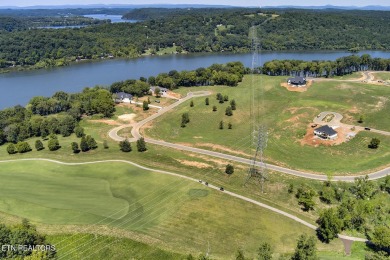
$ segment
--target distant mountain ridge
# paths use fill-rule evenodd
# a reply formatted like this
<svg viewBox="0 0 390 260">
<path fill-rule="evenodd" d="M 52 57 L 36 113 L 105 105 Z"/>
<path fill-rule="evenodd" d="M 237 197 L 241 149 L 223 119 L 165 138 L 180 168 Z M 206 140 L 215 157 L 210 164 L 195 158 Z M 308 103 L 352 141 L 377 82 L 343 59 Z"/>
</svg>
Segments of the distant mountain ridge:
<svg viewBox="0 0 390 260">
<path fill-rule="evenodd" d="M 107 4 L 91 4 L 89 5 L 41 5 L 21 7 L 15 6 L 0 6 L 0 9 L 74 9 L 79 8 L 83 9 L 100 8 L 128 8 L 132 9 L 141 8 L 201 8 L 233 8 L 240 7 L 255 8 L 259 8 L 259 6 L 243 6 L 221 5 L 190 4 Z M 351 10 L 369 10 L 386 11 L 390 11 L 390 6 L 370 5 L 362 7 L 354 6 L 337 6 L 333 5 L 315 6 L 308 6 L 286 5 L 280 6 L 261 6 L 261 8 L 268 9 L 328 9 Z"/>
<path fill-rule="evenodd" d="M 332 5 L 316 6 L 299 6 L 289 5 L 286 5 L 282 6 L 262 6 L 262 8 L 267 9 L 291 9 L 289 8 L 298 9 L 330 9 L 349 10 L 363 10 L 390 11 L 390 6 L 371 5 L 362 7 L 354 6 L 336 6 Z"/>
</svg>

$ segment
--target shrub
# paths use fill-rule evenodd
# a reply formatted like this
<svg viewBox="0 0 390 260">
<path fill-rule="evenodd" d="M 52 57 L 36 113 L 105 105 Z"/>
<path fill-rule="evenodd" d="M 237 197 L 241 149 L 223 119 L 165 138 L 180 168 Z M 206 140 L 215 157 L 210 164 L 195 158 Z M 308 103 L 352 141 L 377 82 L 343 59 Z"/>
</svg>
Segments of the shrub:
<svg viewBox="0 0 390 260">
<path fill-rule="evenodd" d="M 78 143 L 74 142 L 72 142 L 71 145 L 71 147 L 73 151 L 73 153 L 79 153 L 80 152 Z"/>
<path fill-rule="evenodd" d="M 104 139 L 103 144 L 104 149 L 108 149 L 109 148 L 107 140 L 105 140 Z"/>
<path fill-rule="evenodd" d="M 217 111 L 217 107 L 215 106 L 213 106 L 213 110 L 211 111 L 215 111 L 213 112 Z"/>
<path fill-rule="evenodd" d="M 39 140 L 36 140 L 35 145 L 36 150 L 39 151 L 44 149 L 43 143 Z"/>
<path fill-rule="evenodd" d="M 58 139 L 54 138 L 51 138 L 50 140 L 49 138 L 48 147 L 50 151 L 55 151 L 59 149 L 60 147 Z"/>
<path fill-rule="evenodd" d="M 372 138 L 372 140 L 371 140 L 369 145 L 367 146 L 372 149 L 377 149 L 379 147 L 380 141 L 378 138 Z"/>
<path fill-rule="evenodd" d="M 30 152 L 32 150 L 30 146 L 27 142 L 18 142 L 16 146 L 19 153 L 23 153 Z"/>
<path fill-rule="evenodd" d="M 17 152 L 15 145 L 11 143 L 11 145 L 10 143 L 7 147 L 7 150 L 8 154 L 16 154 Z"/>
<path fill-rule="evenodd" d="M 74 130 L 75 133 L 78 138 L 80 138 L 84 136 L 85 135 L 84 132 L 84 128 L 80 126 L 77 126 Z"/>
<path fill-rule="evenodd" d="M 232 109 L 230 106 L 228 106 L 225 111 L 225 115 L 230 116 L 234 115 L 233 114 Z"/>
<path fill-rule="evenodd" d="M 234 166 L 230 164 L 229 164 L 227 165 L 226 166 L 225 173 L 230 175 L 234 173 Z"/>
</svg>

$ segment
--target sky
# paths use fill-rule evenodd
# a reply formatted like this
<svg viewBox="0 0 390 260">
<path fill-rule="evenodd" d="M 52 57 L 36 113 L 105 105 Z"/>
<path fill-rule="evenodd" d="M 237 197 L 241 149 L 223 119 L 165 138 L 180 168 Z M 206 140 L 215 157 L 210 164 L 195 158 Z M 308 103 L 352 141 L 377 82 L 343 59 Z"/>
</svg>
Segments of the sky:
<svg viewBox="0 0 390 260">
<path fill-rule="evenodd" d="M 317 0 L 315 1 L 299 0 L 290 1 L 292 0 L 54 0 L 0 0 L 0 6 L 23 6 L 46 5 L 73 5 L 102 4 L 205 4 L 222 5 L 245 6 L 272 6 L 285 5 L 308 6 L 332 5 L 341 6 L 360 6 L 375 5 L 390 6 L 390 0 L 342 0 L 344 1 L 336 0 Z"/>
</svg>

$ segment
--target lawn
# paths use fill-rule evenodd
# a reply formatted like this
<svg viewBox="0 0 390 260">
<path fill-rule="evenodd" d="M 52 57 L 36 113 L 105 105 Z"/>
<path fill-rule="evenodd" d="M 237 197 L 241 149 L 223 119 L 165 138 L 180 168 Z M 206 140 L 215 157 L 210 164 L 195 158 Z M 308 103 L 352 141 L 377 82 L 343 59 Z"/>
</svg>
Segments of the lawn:
<svg viewBox="0 0 390 260">
<path fill-rule="evenodd" d="M 280 86 L 280 82 L 284 81 L 285 77 L 272 77 L 264 76 L 258 77 L 246 76 L 241 84 L 237 87 L 214 86 L 210 87 L 182 88 L 177 91 L 182 94 L 189 91 L 204 90 L 211 90 L 210 105 L 206 107 L 204 98 L 194 98 L 194 107 L 190 107 L 190 101 L 186 102 L 155 120 L 152 128 L 148 128 L 143 131 L 147 136 L 166 141 L 186 144 L 198 147 L 249 157 L 253 152 L 251 128 L 251 113 L 257 118 L 256 122 L 268 127 L 268 144 L 265 156 L 268 162 L 292 168 L 327 174 L 350 174 L 364 172 L 383 166 L 390 161 L 390 138 L 372 133 L 360 133 L 352 141 L 336 146 L 319 146 L 301 145 L 300 141 L 306 133 L 307 127 L 316 115 L 323 111 L 332 111 L 340 113 L 344 116 L 343 122 L 356 125 L 360 114 L 366 114 L 366 119 L 363 125 L 382 130 L 390 131 L 390 122 L 387 117 L 390 112 L 390 103 L 385 101 L 390 94 L 390 89 L 386 87 L 347 82 L 324 82 L 316 83 L 306 92 L 300 93 L 288 91 Z M 225 115 L 225 110 L 229 103 L 219 104 L 215 97 L 218 92 L 229 96 L 230 100 L 235 99 L 237 108 L 231 117 Z M 367 145 L 372 137 L 378 137 L 381 141 L 381 147 L 376 150 L 368 149 Z M 185 128 L 180 127 L 181 114 L 189 112 L 190 122 Z M 251 106 L 251 85 L 254 84 L 255 106 Z M 224 122 L 224 129 L 219 129 L 220 120 Z M 228 122 L 233 125 L 232 129 L 227 129 Z M 215 104 L 217 112 L 211 111 Z"/>
<path fill-rule="evenodd" d="M 259 244 L 264 241 L 268 241 L 275 247 L 275 251 L 281 253 L 291 252 L 295 245 L 297 234 L 306 233 L 314 235 L 313 231 L 291 220 L 256 206 L 228 196 L 221 192 L 208 189 L 201 184 L 144 170 L 122 163 L 103 163 L 96 165 L 65 166 L 47 162 L 14 162 L 2 163 L 0 169 L 1 189 L 1 198 L 0 211 L 21 217 L 27 217 L 42 227 L 54 225 L 58 233 L 69 233 L 72 229 L 70 225 L 87 225 L 83 233 L 94 233 L 95 227 L 102 225 L 140 235 L 146 243 L 171 251 L 184 254 L 189 253 L 198 254 L 205 251 L 210 243 L 213 257 L 224 258 L 232 256 L 240 246 L 250 255 L 254 255 Z M 73 248 L 78 252 L 96 251 L 108 245 L 107 241 L 100 242 L 93 240 L 86 242 L 82 239 L 69 243 L 69 238 L 55 243 L 58 250 L 66 252 Z M 335 242 L 330 245 L 319 244 L 319 248 L 324 251 L 341 250 L 341 243 Z"/>
</svg>

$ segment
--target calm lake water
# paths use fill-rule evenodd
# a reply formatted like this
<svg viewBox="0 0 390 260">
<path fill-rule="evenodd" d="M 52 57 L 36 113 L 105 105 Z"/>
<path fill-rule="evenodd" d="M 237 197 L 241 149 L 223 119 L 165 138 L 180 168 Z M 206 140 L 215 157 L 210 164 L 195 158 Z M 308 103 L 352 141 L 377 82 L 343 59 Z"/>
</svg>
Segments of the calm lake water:
<svg viewBox="0 0 390 260">
<path fill-rule="evenodd" d="M 134 23 L 138 21 L 136 20 L 126 20 L 122 19 L 122 15 L 115 15 L 97 14 L 94 14 L 90 15 L 82 15 L 85 17 L 101 20 L 105 20 L 110 19 L 111 21 L 111 23 L 124 23 L 122 22 Z"/>
<path fill-rule="evenodd" d="M 142 76 L 144 77 L 155 76 L 160 73 L 172 70 L 192 70 L 201 67 L 207 67 L 215 63 L 225 63 L 233 61 L 241 61 L 246 67 L 251 67 L 252 59 L 252 54 L 236 54 L 220 53 L 218 54 L 201 54 L 181 55 L 151 56 L 134 59 L 128 59 L 106 60 L 94 62 L 82 62 L 66 67 L 57 68 L 46 70 L 40 70 L 0 74 L 0 109 L 1 109 L 19 104 L 24 106 L 34 96 L 51 96 L 57 91 L 76 92 L 80 91 L 85 87 L 92 87 L 96 85 L 109 85 L 114 82 L 129 79 L 137 79 Z M 327 52 L 273 52 L 261 53 L 258 64 L 261 65 L 265 62 L 275 59 L 325 60 L 334 60 L 340 57 L 350 55 L 348 52 L 344 52 L 326 51 Z M 374 57 L 390 58 L 390 52 L 372 51 L 366 51 L 357 54 L 362 54 L 367 53 Z"/>
</svg>

